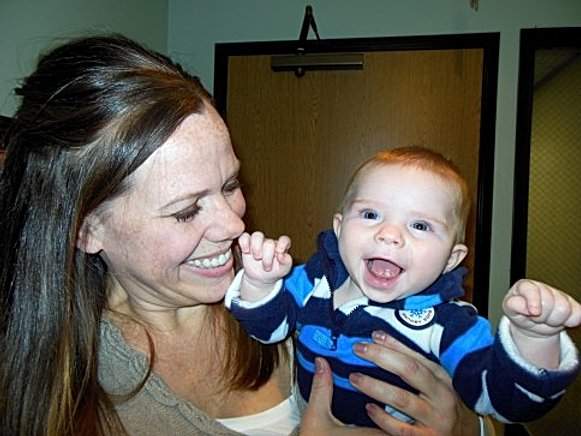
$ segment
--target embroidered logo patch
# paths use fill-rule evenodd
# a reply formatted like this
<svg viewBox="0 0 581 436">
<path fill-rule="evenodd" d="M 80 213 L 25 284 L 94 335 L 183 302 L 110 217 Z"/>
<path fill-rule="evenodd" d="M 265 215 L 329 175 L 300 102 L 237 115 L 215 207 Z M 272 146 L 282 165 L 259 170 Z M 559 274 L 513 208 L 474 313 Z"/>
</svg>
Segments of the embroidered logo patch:
<svg viewBox="0 0 581 436">
<path fill-rule="evenodd" d="M 422 309 L 400 310 L 396 312 L 396 316 L 401 323 L 407 326 L 412 328 L 416 328 L 423 327 L 431 323 L 434 318 L 435 314 L 435 309 L 431 307 L 426 309 Z"/>
<path fill-rule="evenodd" d="M 313 332 L 312 337 L 313 342 L 314 342 L 321 346 L 322 348 L 331 350 L 335 348 L 334 346 L 334 342 L 331 337 L 330 337 L 324 332 L 319 329 L 318 329 Z"/>
</svg>

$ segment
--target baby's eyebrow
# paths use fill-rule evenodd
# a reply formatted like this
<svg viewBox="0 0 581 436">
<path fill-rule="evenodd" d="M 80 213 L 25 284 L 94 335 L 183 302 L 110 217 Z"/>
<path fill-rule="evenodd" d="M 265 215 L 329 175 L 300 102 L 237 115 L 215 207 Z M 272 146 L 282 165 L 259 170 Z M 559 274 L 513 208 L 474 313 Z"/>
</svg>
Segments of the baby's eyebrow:
<svg viewBox="0 0 581 436">
<path fill-rule="evenodd" d="M 353 200 L 349 202 L 349 206 L 353 206 L 358 204 L 360 203 L 368 205 L 374 203 L 373 201 L 365 199 L 353 199 Z"/>
</svg>

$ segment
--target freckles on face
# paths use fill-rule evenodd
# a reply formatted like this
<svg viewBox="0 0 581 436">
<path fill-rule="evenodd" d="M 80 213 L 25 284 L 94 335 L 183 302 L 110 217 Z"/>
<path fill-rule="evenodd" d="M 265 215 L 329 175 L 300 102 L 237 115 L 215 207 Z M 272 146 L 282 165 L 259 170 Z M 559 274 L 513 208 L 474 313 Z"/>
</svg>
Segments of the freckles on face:
<svg viewBox="0 0 581 436">
<path fill-rule="evenodd" d="M 131 176 L 131 187 L 125 195 L 112 201 L 109 208 L 104 233 L 103 255 L 111 270 L 124 280 L 123 286 L 137 298 L 145 292 L 169 304 L 215 302 L 222 298 L 232 276 L 231 245 L 243 230 L 242 216 L 246 206 L 237 179 L 239 163 L 233 151 L 225 125 L 215 110 L 208 108 L 207 113 L 190 115 L 166 142 L 149 157 Z"/>
<path fill-rule="evenodd" d="M 176 226 L 168 219 L 160 219 L 146 206 L 151 204 L 148 196 L 156 190 L 149 190 L 136 189 L 130 195 L 118 199 L 111 205 L 107 220 L 105 246 L 102 254 L 108 261 L 110 271 L 120 275 L 140 275 L 154 274 L 167 278 L 177 274 L 177 268 L 199 243 L 201 236 L 194 231 L 187 231 Z"/>
</svg>

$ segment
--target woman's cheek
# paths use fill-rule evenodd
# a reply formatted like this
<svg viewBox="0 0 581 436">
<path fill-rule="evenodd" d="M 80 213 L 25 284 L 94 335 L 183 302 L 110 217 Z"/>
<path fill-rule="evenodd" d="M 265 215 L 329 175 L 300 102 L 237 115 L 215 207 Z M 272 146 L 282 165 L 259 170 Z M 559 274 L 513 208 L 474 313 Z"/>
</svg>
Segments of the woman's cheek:
<svg viewBox="0 0 581 436">
<path fill-rule="evenodd" d="M 166 233 L 164 237 L 158 238 L 156 243 L 153 248 L 157 253 L 157 256 L 164 258 L 170 261 L 170 263 L 181 263 L 194 253 L 194 252 L 200 243 L 201 236 L 194 225 L 181 224 L 182 232 Z"/>
<path fill-rule="evenodd" d="M 233 200 L 231 205 L 232 209 L 238 216 L 243 217 L 245 213 L 246 209 L 246 203 L 245 198 L 241 190 L 236 195 L 234 195 Z"/>
</svg>

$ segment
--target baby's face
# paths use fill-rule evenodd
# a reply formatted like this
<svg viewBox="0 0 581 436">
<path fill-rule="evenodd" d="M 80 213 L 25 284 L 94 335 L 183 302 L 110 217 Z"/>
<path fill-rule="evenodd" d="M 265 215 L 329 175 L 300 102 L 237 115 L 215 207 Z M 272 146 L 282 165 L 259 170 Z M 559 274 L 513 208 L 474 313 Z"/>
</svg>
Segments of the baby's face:
<svg viewBox="0 0 581 436">
<path fill-rule="evenodd" d="M 334 226 L 339 242 L 339 251 L 351 278 L 353 297 L 357 290 L 372 300 L 379 302 L 387 302 L 421 292 L 430 285 L 443 273 L 456 267 L 466 255 L 466 246 L 455 243 L 457 224 L 454 212 L 458 199 L 458 195 L 454 185 L 427 171 L 391 164 L 367 168 L 358 178 L 351 200 L 342 213 L 335 216 Z"/>
</svg>

